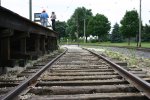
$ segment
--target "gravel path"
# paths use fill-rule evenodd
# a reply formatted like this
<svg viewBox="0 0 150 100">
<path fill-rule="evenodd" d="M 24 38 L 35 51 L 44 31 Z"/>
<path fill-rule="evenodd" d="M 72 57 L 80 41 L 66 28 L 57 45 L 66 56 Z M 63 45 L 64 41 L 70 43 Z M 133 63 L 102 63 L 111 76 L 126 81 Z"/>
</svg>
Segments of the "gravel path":
<svg viewBox="0 0 150 100">
<path fill-rule="evenodd" d="M 101 47 L 99 48 L 103 49 L 116 52 L 129 56 L 133 56 L 131 57 L 136 56 L 134 57 L 139 58 L 150 59 L 150 52 L 146 52 L 133 49 L 122 48 L 112 47 Z"/>
<path fill-rule="evenodd" d="M 133 56 L 137 58 L 139 58 L 150 59 L 150 52 L 146 52 L 133 49 L 122 48 L 112 47 L 104 47 L 98 46 L 100 47 L 97 46 L 93 47 L 95 46 L 89 48 L 92 49 L 96 51 L 102 51 L 106 50 L 114 52 L 117 52 L 125 55 L 129 57 L 133 57 Z M 78 46 L 76 45 L 63 45 L 62 47 L 76 48 Z"/>
</svg>

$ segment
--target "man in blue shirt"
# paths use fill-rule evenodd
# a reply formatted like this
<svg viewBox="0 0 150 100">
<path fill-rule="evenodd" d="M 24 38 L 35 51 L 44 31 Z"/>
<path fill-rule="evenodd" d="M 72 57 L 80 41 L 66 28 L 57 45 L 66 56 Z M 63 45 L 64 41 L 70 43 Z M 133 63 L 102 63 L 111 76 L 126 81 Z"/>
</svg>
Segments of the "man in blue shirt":
<svg viewBox="0 0 150 100">
<path fill-rule="evenodd" d="M 43 10 L 40 16 L 41 24 L 42 25 L 46 27 L 47 25 L 49 16 L 48 15 L 45 10 Z"/>
</svg>

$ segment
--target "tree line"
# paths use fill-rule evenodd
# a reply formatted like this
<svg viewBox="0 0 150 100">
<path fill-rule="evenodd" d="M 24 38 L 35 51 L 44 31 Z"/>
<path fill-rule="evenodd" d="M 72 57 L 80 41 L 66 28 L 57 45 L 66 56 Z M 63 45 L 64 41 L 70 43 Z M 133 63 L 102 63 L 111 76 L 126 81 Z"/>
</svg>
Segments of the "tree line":
<svg viewBox="0 0 150 100">
<path fill-rule="evenodd" d="M 138 43 L 139 25 L 139 18 L 138 14 L 136 10 L 127 11 L 120 22 L 121 23 L 117 23 L 111 28 L 113 28 L 111 32 L 110 33 L 111 27 L 111 23 L 107 17 L 107 16 L 98 13 L 94 16 L 91 9 L 87 9 L 84 7 L 78 7 L 74 12 L 70 18 L 67 22 L 56 21 L 56 30 L 59 34 L 59 40 L 63 38 L 64 39 L 70 38 L 72 41 L 77 41 L 79 37 L 82 37 L 86 38 L 86 43 L 87 41 L 87 37 L 91 36 L 89 35 L 96 36 L 99 38 L 95 41 L 98 42 L 105 41 L 118 42 L 116 43 L 121 42 L 128 41 L 129 46 L 130 45 L 130 41 L 134 41 Z M 147 25 L 147 23 L 144 27 L 142 24 L 142 41 L 146 42 L 150 42 L 150 25 Z M 85 32 L 86 34 L 84 34 L 84 30 Z M 83 36 L 85 35 L 85 37 Z"/>
</svg>

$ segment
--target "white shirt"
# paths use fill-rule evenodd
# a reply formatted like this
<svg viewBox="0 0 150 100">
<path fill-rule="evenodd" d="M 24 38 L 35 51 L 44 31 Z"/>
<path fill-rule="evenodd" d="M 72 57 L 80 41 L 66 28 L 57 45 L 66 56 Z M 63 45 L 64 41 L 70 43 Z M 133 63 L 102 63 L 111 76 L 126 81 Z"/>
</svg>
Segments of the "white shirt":
<svg viewBox="0 0 150 100">
<path fill-rule="evenodd" d="M 56 15 L 54 14 L 52 14 L 51 17 L 51 19 L 56 19 Z"/>
</svg>

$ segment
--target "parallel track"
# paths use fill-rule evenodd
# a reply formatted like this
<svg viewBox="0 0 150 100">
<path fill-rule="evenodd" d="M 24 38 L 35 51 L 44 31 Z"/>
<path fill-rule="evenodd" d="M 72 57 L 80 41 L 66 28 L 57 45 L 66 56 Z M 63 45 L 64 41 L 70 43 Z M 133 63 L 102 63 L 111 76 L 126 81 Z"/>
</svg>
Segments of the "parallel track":
<svg viewBox="0 0 150 100">
<path fill-rule="evenodd" d="M 125 72 L 131 71 L 129 72 L 134 72 L 134 76 L 132 73 L 132 75 L 127 77 L 121 74 L 123 73 L 118 70 L 115 70 L 119 68 L 114 68 L 114 66 L 118 66 L 120 67 L 118 64 L 114 65 L 110 63 L 102 58 L 100 58 L 92 54 L 87 51 L 80 48 L 69 48 L 67 53 L 63 56 L 61 55 L 56 58 L 47 64 L 42 68 L 42 71 L 38 71 L 35 75 L 31 77 L 15 89 L 4 96 L 2 100 L 7 100 L 13 98 L 11 97 L 16 97 L 21 99 L 25 98 L 29 100 L 90 100 L 128 100 L 148 100 L 149 96 L 150 84 L 143 80 L 149 80 L 149 77 L 143 72 L 139 70 L 130 68 Z M 139 85 L 138 83 L 138 87 L 136 86 L 137 82 L 131 81 L 132 80 L 128 78 L 132 76 L 136 77 L 138 76 L 142 78 L 143 79 Z M 16 96 L 16 94 L 22 91 L 21 96 Z M 57 62 L 56 60 L 60 57 L 61 57 Z M 141 89 L 141 87 L 146 87 L 146 89 L 144 88 Z M 41 76 L 39 75 L 43 72 L 44 72 Z M 36 86 L 30 86 L 31 85 L 35 84 L 34 85 Z M 30 87 L 31 87 L 27 89 L 26 87 Z M 38 81 L 35 80 L 38 78 Z M 133 84 L 129 83 L 133 82 Z M 140 78 L 137 79 L 141 80 Z M 43 71 L 46 70 L 46 72 Z M 37 77 L 40 76 L 40 78 Z M 56 61 L 55 63 L 53 62 Z M 53 65 L 51 64 L 54 63 Z"/>
</svg>

